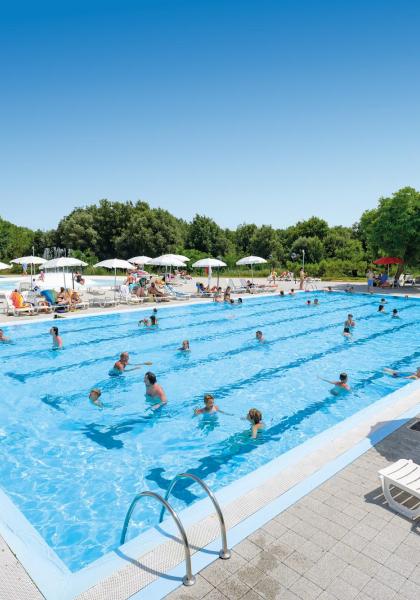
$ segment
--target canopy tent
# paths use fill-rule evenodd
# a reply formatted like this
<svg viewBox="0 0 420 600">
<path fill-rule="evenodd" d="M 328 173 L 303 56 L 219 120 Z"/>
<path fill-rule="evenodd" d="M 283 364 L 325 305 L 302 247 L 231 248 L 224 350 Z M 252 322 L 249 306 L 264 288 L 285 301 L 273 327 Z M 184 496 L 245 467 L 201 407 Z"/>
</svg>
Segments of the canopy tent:
<svg viewBox="0 0 420 600">
<path fill-rule="evenodd" d="M 10 261 L 12 263 L 24 265 L 28 265 L 28 263 L 31 267 L 31 286 L 32 288 L 33 266 L 33 265 L 40 264 L 44 264 L 46 261 L 47 263 L 46 259 L 32 255 L 28 256 L 26 256 L 17 258 Z"/>
<path fill-rule="evenodd" d="M 129 262 L 134 264 L 137 265 L 143 265 L 147 264 L 152 260 L 151 257 L 143 256 L 138 256 L 128 259 Z"/>
<path fill-rule="evenodd" d="M 267 263 L 267 260 L 261 257 L 255 256 L 248 256 L 241 259 L 236 262 L 236 265 L 240 266 L 245 265 L 251 265 L 252 283 L 253 281 L 253 266 L 256 264 L 262 264 Z"/>
<path fill-rule="evenodd" d="M 389 265 L 394 264 L 400 264 L 398 265 L 404 264 L 404 262 L 401 258 L 395 257 L 382 257 L 373 261 L 373 264 L 387 266 L 388 275 L 389 277 Z"/>
<path fill-rule="evenodd" d="M 129 262 L 125 260 L 121 259 L 113 258 L 115 259 L 109 259 L 101 261 L 95 264 L 93 268 L 102 267 L 110 269 L 114 269 L 114 299 L 115 301 L 116 281 L 116 270 L 118 269 L 129 270 L 133 269 L 133 265 Z"/>
<path fill-rule="evenodd" d="M 53 269 L 62 268 L 63 272 L 64 288 L 66 288 L 66 277 L 65 268 L 76 266 L 87 266 L 87 263 L 76 258 L 72 257 L 62 257 L 58 258 L 52 259 L 43 263 L 43 269 Z"/>
<path fill-rule="evenodd" d="M 217 288 L 219 285 L 219 268 L 227 266 L 223 261 L 209 257 L 207 258 L 201 259 L 193 263 L 192 267 L 197 268 L 208 268 L 208 285 L 210 289 L 212 278 L 212 268 L 216 267 L 218 268 L 217 275 Z"/>
</svg>

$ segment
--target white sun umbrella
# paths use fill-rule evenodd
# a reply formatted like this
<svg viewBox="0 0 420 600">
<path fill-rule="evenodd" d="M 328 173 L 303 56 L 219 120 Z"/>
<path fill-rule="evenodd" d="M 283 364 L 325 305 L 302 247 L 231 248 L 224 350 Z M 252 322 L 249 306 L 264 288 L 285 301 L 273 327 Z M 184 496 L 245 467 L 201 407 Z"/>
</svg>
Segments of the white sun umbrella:
<svg viewBox="0 0 420 600">
<path fill-rule="evenodd" d="M 126 270 L 133 269 L 133 265 L 129 262 L 125 260 L 121 259 L 113 258 L 115 259 L 110 259 L 104 260 L 94 265 L 94 267 L 102 267 L 110 269 L 114 269 L 114 298 L 115 300 L 116 278 L 116 269 L 122 269 Z"/>
<path fill-rule="evenodd" d="M 31 287 L 32 285 L 32 269 L 33 265 L 42 264 L 46 263 L 46 259 L 32 255 L 28 256 L 26 256 L 17 258 L 10 261 L 12 263 L 24 265 L 24 264 L 28 265 L 29 264 L 31 268 Z"/>
<path fill-rule="evenodd" d="M 148 264 L 151 259 L 150 257 L 144 256 L 138 256 L 128 259 L 130 263 L 132 263 L 136 265 L 144 265 Z"/>
<path fill-rule="evenodd" d="M 87 266 L 87 263 L 76 258 L 72 257 L 60 257 L 44 262 L 42 266 L 46 269 L 61 268 L 63 269 L 64 288 L 66 289 L 66 285 L 65 268 L 76 266 Z"/>
<path fill-rule="evenodd" d="M 10 269 L 11 267 L 11 265 L 10 264 L 6 264 L 2 262 L 0 262 L 0 270 Z"/>
<path fill-rule="evenodd" d="M 215 267 L 220 268 L 218 267 L 223 267 L 228 266 L 224 262 L 218 259 L 211 258 L 201 259 L 195 262 L 191 267 L 198 268 L 208 268 L 208 286 L 211 287 L 212 273 L 212 268 Z M 218 269 L 217 287 L 219 283 L 219 271 Z"/>
<path fill-rule="evenodd" d="M 253 281 L 253 266 L 256 264 L 262 264 L 267 263 L 267 260 L 261 257 L 255 256 L 248 256 L 241 259 L 236 262 L 236 265 L 240 266 L 243 265 L 251 265 L 252 283 Z"/>
<path fill-rule="evenodd" d="M 165 276 L 167 272 L 167 268 L 176 267 L 186 267 L 185 263 L 177 256 L 172 254 L 166 254 L 168 255 L 163 255 L 150 260 L 148 264 L 149 265 L 165 266 Z M 165 280 L 166 282 L 166 277 Z"/>
</svg>

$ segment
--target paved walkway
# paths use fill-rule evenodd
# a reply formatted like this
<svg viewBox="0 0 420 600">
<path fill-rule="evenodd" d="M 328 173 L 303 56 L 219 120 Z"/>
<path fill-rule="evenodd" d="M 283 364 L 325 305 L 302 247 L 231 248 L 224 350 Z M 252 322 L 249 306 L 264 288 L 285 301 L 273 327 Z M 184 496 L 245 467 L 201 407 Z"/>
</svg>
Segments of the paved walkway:
<svg viewBox="0 0 420 600">
<path fill-rule="evenodd" d="M 181 587 L 167 596 L 167 600 L 205 599 L 210 600 L 272 600 L 276 599 L 285 600 L 420 600 L 420 530 L 418 525 L 391 511 L 386 504 L 380 488 L 377 473 L 379 469 L 400 458 L 411 458 L 420 464 L 420 433 L 403 426 L 318 488 L 236 546 L 231 559 L 226 561 L 217 560 L 198 574 L 196 585 L 190 588 Z"/>
</svg>

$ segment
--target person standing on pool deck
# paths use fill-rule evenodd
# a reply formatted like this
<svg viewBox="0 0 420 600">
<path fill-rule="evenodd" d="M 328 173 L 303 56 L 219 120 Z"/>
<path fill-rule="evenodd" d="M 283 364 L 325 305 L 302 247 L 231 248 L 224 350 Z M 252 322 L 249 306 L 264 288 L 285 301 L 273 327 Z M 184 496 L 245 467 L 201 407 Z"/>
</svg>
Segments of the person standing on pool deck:
<svg viewBox="0 0 420 600">
<path fill-rule="evenodd" d="M 370 268 L 367 272 L 366 276 L 367 280 L 368 291 L 372 291 L 373 290 L 374 276 L 374 275 L 371 269 Z"/>
<path fill-rule="evenodd" d="M 305 273 L 303 267 L 300 271 L 299 276 L 300 281 L 300 285 L 299 289 L 302 290 L 303 290 L 305 278 Z"/>
<path fill-rule="evenodd" d="M 151 409 L 155 410 L 162 407 L 167 403 L 167 398 L 165 393 L 162 387 L 157 383 L 157 379 L 155 374 L 150 371 L 146 372 L 144 377 L 144 381 L 146 388 L 146 396 L 152 398 L 156 398 L 160 400 L 160 402 L 152 406 Z"/>
<path fill-rule="evenodd" d="M 54 326 L 50 329 L 49 333 L 50 333 L 53 339 L 53 349 L 61 349 L 63 345 L 63 342 L 61 336 L 59 336 L 59 332 L 58 328 Z"/>
</svg>

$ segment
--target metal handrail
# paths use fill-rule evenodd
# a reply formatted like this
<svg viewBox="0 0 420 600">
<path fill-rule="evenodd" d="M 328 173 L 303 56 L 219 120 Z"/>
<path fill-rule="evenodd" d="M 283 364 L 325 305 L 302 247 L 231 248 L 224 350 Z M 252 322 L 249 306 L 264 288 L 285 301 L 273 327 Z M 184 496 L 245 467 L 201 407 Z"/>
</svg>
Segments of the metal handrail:
<svg viewBox="0 0 420 600">
<path fill-rule="evenodd" d="M 191 478 L 203 488 L 214 505 L 219 520 L 222 540 L 222 548 L 219 553 L 219 557 L 222 559 L 229 559 L 231 556 L 231 552 L 228 547 L 225 520 L 219 504 L 215 496 L 204 481 L 195 475 L 188 473 L 182 473 L 175 476 L 168 489 L 165 496 L 165 501 L 167 501 L 175 485 L 180 478 Z M 165 504 L 161 510 L 159 522 L 162 522 L 165 510 Z"/>
<path fill-rule="evenodd" d="M 120 540 L 120 545 L 124 544 L 128 527 L 133 511 L 139 500 L 140 500 L 144 497 L 151 497 L 157 499 L 163 506 L 163 510 L 166 508 L 172 516 L 177 526 L 183 541 L 185 553 L 186 570 L 186 574 L 183 578 L 183 584 L 186 586 L 191 586 L 195 583 L 196 579 L 192 573 L 191 556 L 190 547 L 186 533 L 178 515 L 167 501 L 163 497 L 156 493 L 148 491 L 144 491 L 137 495 L 136 495 L 131 504 L 125 518 Z"/>
</svg>

